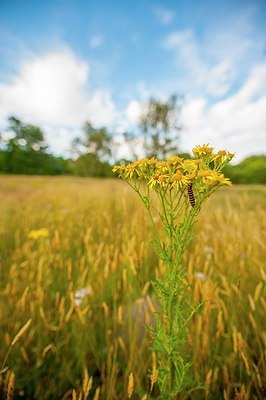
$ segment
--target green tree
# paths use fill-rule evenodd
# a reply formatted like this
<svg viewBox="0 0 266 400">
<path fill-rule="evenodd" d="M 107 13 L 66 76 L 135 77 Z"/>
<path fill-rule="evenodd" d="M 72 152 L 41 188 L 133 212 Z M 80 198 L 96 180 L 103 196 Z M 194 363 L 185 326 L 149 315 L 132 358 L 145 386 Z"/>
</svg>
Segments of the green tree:
<svg viewBox="0 0 266 400">
<path fill-rule="evenodd" d="M 72 165 L 72 172 L 76 175 L 80 176 L 101 177 L 113 177 L 112 168 L 109 163 L 100 161 L 94 154 L 88 153 L 80 156 Z"/>
<path fill-rule="evenodd" d="M 16 117 L 12 116 L 8 118 L 9 124 L 6 130 L 11 133 L 11 137 L 3 142 L 4 154 L 3 171 L 9 173 L 32 174 L 39 174 L 43 173 L 45 162 L 46 164 L 46 152 L 47 146 L 45 142 L 43 133 L 39 127 L 29 124 L 25 124 Z"/>
<path fill-rule="evenodd" d="M 124 132 L 123 135 L 124 142 L 127 146 L 129 150 L 129 152 L 131 156 L 131 160 L 133 160 L 135 161 L 139 158 L 137 152 L 137 146 L 139 138 L 137 136 L 130 132 Z"/>
<path fill-rule="evenodd" d="M 178 144 L 180 127 L 178 123 L 178 116 L 180 108 L 179 98 L 175 95 L 172 95 L 168 100 L 164 101 L 157 100 L 152 98 L 149 102 L 146 109 L 142 114 L 140 118 L 139 126 L 144 135 L 144 144 L 146 157 L 156 157 L 159 159 L 163 159 L 168 156 L 178 152 Z"/>
<path fill-rule="evenodd" d="M 2 134 L 0 138 L 0 142 L 2 149 L 0 152 L 0 171 L 7 173 L 26 174 L 55 175 L 70 172 L 69 165 L 69 161 L 60 157 L 56 157 L 46 152 L 48 147 L 45 141 L 43 132 L 39 127 L 31 124 L 25 124 L 17 118 L 12 115 L 9 119 L 9 124 L 7 131 L 12 134 L 11 138 L 4 140 Z"/>
<path fill-rule="evenodd" d="M 233 183 L 246 184 L 252 183 L 257 184 L 266 184 L 266 155 L 256 155 L 245 158 L 241 163 L 234 166 L 227 166 L 225 172 L 229 176 Z"/>
<path fill-rule="evenodd" d="M 74 174 L 82 176 L 92 176 L 97 177 L 112 176 L 112 169 L 108 161 L 109 161 L 112 156 L 112 148 L 113 144 L 112 137 L 105 127 L 98 128 L 94 128 L 91 123 L 86 121 L 83 128 L 84 134 L 84 138 L 75 138 L 72 143 L 73 151 L 79 155 L 78 159 L 72 164 L 72 170 Z"/>
<path fill-rule="evenodd" d="M 110 135 L 105 127 L 98 128 L 94 128 L 91 123 L 87 121 L 84 125 L 83 129 L 84 133 L 84 138 L 74 138 L 73 145 L 74 151 L 78 151 L 82 154 L 83 153 L 87 153 L 92 154 L 99 160 L 106 161 L 111 158 L 112 152 L 112 136 Z"/>
<path fill-rule="evenodd" d="M 25 151 L 32 151 L 45 152 L 48 146 L 45 142 L 43 133 L 40 128 L 34 125 L 22 123 L 20 120 L 13 116 L 9 117 L 9 125 L 8 130 L 14 134 L 14 137 L 8 140 L 7 144 L 7 148 L 10 152 L 16 148 Z"/>
</svg>

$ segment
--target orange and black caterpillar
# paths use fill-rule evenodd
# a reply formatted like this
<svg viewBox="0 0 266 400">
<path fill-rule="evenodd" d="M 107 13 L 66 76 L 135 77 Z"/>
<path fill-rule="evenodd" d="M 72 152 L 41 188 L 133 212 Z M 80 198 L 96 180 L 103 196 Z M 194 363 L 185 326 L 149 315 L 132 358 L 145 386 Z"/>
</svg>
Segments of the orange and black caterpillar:
<svg viewBox="0 0 266 400">
<path fill-rule="evenodd" d="M 195 199 L 192 186 L 192 183 L 189 183 L 187 187 L 187 188 L 188 193 L 189 201 L 192 207 L 195 207 Z"/>
</svg>

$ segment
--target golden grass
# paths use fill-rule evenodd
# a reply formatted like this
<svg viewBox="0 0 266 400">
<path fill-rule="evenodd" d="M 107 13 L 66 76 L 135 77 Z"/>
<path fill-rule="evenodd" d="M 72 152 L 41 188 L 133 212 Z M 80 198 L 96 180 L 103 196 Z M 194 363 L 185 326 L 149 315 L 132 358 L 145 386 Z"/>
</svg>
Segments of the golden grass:
<svg viewBox="0 0 266 400">
<path fill-rule="evenodd" d="M 61 399 L 88 398 L 112 400 L 131 397 L 135 399 L 150 398 L 158 397 L 156 360 L 149 349 L 150 339 L 148 331 L 143 328 L 143 324 L 151 324 L 156 310 L 156 304 L 150 283 L 153 278 L 162 274 L 165 266 L 159 264 L 151 243 L 151 230 L 143 207 L 135 195 L 123 182 L 115 180 L 98 180 L 68 177 L 15 177 L 0 176 L 0 366 L 12 346 L 6 365 L 10 368 L 1 374 L 0 393 L 8 392 L 11 399 L 16 376 L 16 395 L 39 399 Z M 266 225 L 265 199 L 266 189 L 262 186 L 238 186 L 221 190 L 210 199 L 200 214 L 193 241 L 184 258 L 191 286 L 190 297 L 194 305 L 204 300 L 204 305 L 189 325 L 188 340 L 192 363 L 190 374 L 205 387 L 190 395 L 190 399 L 263 399 L 266 373 L 265 348 L 266 335 L 265 266 L 265 239 Z M 23 326 L 27 326 L 13 347 L 12 341 Z M 48 236 L 36 233 L 28 235 L 43 228 L 48 229 Z M 85 288 L 86 292 L 78 295 L 78 291 Z"/>
</svg>

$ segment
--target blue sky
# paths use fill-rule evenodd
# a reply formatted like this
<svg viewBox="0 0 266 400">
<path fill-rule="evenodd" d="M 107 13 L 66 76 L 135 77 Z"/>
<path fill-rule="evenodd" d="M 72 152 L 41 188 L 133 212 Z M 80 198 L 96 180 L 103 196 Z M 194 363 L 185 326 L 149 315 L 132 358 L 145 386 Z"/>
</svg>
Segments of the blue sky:
<svg viewBox="0 0 266 400">
<path fill-rule="evenodd" d="M 153 1 L 149 0 L 123 1 L 62 0 L 30 1 L 0 0 L 0 126 L 4 129 L 8 115 L 15 114 L 26 122 L 36 123 L 42 127 L 52 150 L 58 154 L 67 154 L 73 137 L 80 134 L 83 122 L 88 119 L 98 126 L 107 125 L 114 134 L 122 155 L 127 151 L 122 142 L 121 133 L 126 130 L 135 130 L 140 113 L 151 96 L 165 99 L 174 92 L 183 96 L 183 105 L 180 117 L 183 127 L 181 142 L 182 150 L 188 150 L 196 144 L 208 142 L 221 148 L 225 147 L 237 153 L 238 160 L 252 153 L 261 154 L 266 147 L 266 0 L 191 1 Z M 141 137 L 138 144 L 141 157 Z"/>
</svg>

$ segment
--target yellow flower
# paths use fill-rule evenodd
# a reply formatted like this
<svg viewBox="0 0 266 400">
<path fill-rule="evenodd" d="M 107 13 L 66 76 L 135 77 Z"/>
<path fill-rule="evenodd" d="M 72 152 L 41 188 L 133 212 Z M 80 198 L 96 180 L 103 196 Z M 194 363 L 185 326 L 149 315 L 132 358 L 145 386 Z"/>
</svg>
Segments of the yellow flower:
<svg viewBox="0 0 266 400">
<path fill-rule="evenodd" d="M 169 175 L 160 175 L 159 178 L 160 183 L 161 182 L 165 182 L 167 180 L 168 176 Z"/>
<path fill-rule="evenodd" d="M 152 166 L 157 165 L 158 161 L 157 159 L 153 157 L 154 158 L 148 159 L 148 164 L 150 165 L 154 165 Z"/>
<path fill-rule="evenodd" d="M 225 150 L 221 150 L 216 153 L 218 154 L 214 154 L 211 160 L 217 163 L 217 162 L 222 164 L 227 161 L 230 161 L 234 156 L 234 154 L 229 152 Z"/>
<path fill-rule="evenodd" d="M 203 146 L 198 145 L 194 148 L 192 150 L 194 155 L 199 157 L 203 155 L 203 156 L 206 155 L 212 154 L 213 148 L 208 146 L 210 145 L 208 144 L 201 145 Z"/>
<path fill-rule="evenodd" d="M 190 181 L 195 179 L 196 175 L 194 174 L 186 174 L 185 177 Z"/>
<path fill-rule="evenodd" d="M 228 150 L 227 153 L 227 157 L 228 161 L 231 161 L 232 159 L 235 155 L 235 153 L 230 153 Z"/>
<path fill-rule="evenodd" d="M 45 238 L 49 237 L 49 230 L 46 228 L 42 228 L 38 230 L 31 230 L 28 235 L 28 238 L 33 239 Z"/>
<path fill-rule="evenodd" d="M 212 172 L 212 170 L 208 169 L 210 170 L 199 170 L 197 176 L 200 177 L 208 177 Z"/>
<path fill-rule="evenodd" d="M 188 170 L 193 169 L 198 165 L 198 160 L 196 160 L 186 159 L 182 161 L 181 166 L 184 170 Z M 197 165 L 196 166 L 195 161 L 197 161 Z"/>
<path fill-rule="evenodd" d="M 112 171 L 115 173 L 121 169 L 121 165 L 117 165 L 113 167 Z"/>
<path fill-rule="evenodd" d="M 168 158 L 167 157 L 167 162 L 170 164 L 176 165 L 174 164 L 179 164 L 184 160 L 178 156 L 173 156 Z"/>
<path fill-rule="evenodd" d="M 115 173 L 119 173 L 120 176 L 123 172 L 124 172 L 126 168 L 125 165 L 117 165 L 113 167 L 112 171 Z"/>
<path fill-rule="evenodd" d="M 131 164 L 130 164 L 126 166 L 126 170 L 125 177 L 128 178 L 132 178 L 134 174 L 134 172 L 138 172 L 137 171 L 138 164 L 137 163 L 133 163 Z"/>
<path fill-rule="evenodd" d="M 149 162 L 149 159 L 145 158 L 141 159 L 137 161 L 134 163 L 136 166 L 143 167 L 147 166 Z"/>
<path fill-rule="evenodd" d="M 231 186 L 232 184 L 229 178 L 225 178 L 224 175 L 224 174 L 218 172 L 214 170 L 215 171 L 211 171 L 211 173 L 206 177 L 205 182 L 208 186 L 212 185 L 216 183 L 220 184 L 221 185 L 227 185 Z"/>
<path fill-rule="evenodd" d="M 184 171 L 189 173 L 190 174 L 194 174 L 198 168 L 199 166 L 199 160 L 194 160 L 186 159 L 188 160 L 183 160 L 183 161 L 180 166 Z"/>
<path fill-rule="evenodd" d="M 165 174 L 163 174 L 159 176 L 159 180 L 160 186 L 164 187 L 164 188 L 168 186 L 169 180 L 169 176 Z"/>
<path fill-rule="evenodd" d="M 139 177 L 149 179 L 149 177 L 154 171 L 158 162 L 159 161 L 155 158 L 153 158 L 149 159 L 145 158 L 136 162 L 136 165 L 138 165 L 138 169 L 136 171 Z"/>
<path fill-rule="evenodd" d="M 168 171 L 169 165 L 166 161 L 160 161 L 162 162 L 157 162 L 156 166 L 158 170 L 164 171 L 162 172 Z"/>
<path fill-rule="evenodd" d="M 160 176 L 161 175 L 156 174 L 158 175 L 152 175 L 152 176 L 149 182 L 148 181 L 148 185 L 152 188 L 157 184 L 158 184 Z"/>
<path fill-rule="evenodd" d="M 171 180 L 172 184 L 172 187 L 178 189 L 184 186 L 188 185 L 189 181 L 186 176 L 182 175 L 183 174 L 179 171 L 178 171 L 172 176 Z"/>
</svg>

